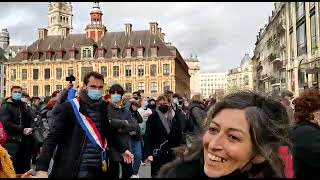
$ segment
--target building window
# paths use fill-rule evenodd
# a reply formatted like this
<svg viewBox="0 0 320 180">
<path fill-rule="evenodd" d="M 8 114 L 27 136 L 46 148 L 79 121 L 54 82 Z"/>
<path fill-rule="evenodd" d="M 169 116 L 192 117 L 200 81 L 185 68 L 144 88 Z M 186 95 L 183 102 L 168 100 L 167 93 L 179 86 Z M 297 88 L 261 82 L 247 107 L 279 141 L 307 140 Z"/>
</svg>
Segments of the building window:
<svg viewBox="0 0 320 180">
<path fill-rule="evenodd" d="M 290 51 L 291 61 L 295 60 L 294 59 L 294 43 L 293 34 L 291 31 L 290 36 Z"/>
<path fill-rule="evenodd" d="M 38 97 L 38 95 L 39 87 L 36 85 L 34 85 L 33 88 L 33 97 Z"/>
<path fill-rule="evenodd" d="M 127 76 L 127 77 L 131 76 L 131 65 L 126 65 L 125 68 L 125 76 Z"/>
<path fill-rule="evenodd" d="M 163 92 L 166 92 L 170 90 L 170 82 L 166 81 L 164 82 L 163 83 Z"/>
<path fill-rule="evenodd" d="M 62 68 L 56 68 L 56 79 L 59 80 L 62 78 Z"/>
<path fill-rule="evenodd" d="M 88 73 L 93 71 L 93 67 L 82 67 L 81 70 L 81 78 L 82 80 L 87 73 L 88 75 Z"/>
<path fill-rule="evenodd" d="M 297 22 L 302 18 L 304 17 L 305 13 L 305 3 L 303 2 L 296 2 L 296 18 Z"/>
<path fill-rule="evenodd" d="M 150 64 L 150 76 L 157 76 L 157 65 L 156 64 L 152 64 L 151 66 Z"/>
<path fill-rule="evenodd" d="M 145 87 L 144 86 L 144 82 L 139 82 L 138 85 L 138 90 L 142 93 L 144 93 Z"/>
<path fill-rule="evenodd" d="M 107 77 L 107 67 L 105 66 L 101 66 L 101 72 L 100 73 L 105 77 Z"/>
<path fill-rule="evenodd" d="M 293 26 L 292 25 L 292 6 L 291 2 L 287 3 L 289 4 L 288 9 L 289 7 L 289 27 Z"/>
<path fill-rule="evenodd" d="M 74 72 L 72 67 L 69 67 L 68 70 L 68 76 L 73 75 L 74 75 Z"/>
<path fill-rule="evenodd" d="M 132 84 L 130 83 L 125 83 L 125 89 L 127 93 L 132 93 Z"/>
<path fill-rule="evenodd" d="M 157 52 L 158 48 L 157 47 L 153 47 L 152 49 L 151 47 L 151 57 L 157 57 Z"/>
<path fill-rule="evenodd" d="M 133 55 L 131 55 L 132 53 L 131 54 L 132 50 L 131 48 L 127 48 L 126 51 L 126 57 L 129 58 Z"/>
<path fill-rule="evenodd" d="M 33 69 L 33 78 L 34 80 L 38 80 L 39 78 L 39 69 Z"/>
<path fill-rule="evenodd" d="M 82 58 L 92 58 L 92 49 L 90 48 L 82 48 Z"/>
<path fill-rule="evenodd" d="M 151 93 L 157 93 L 158 91 L 157 82 L 151 82 L 150 87 Z"/>
<path fill-rule="evenodd" d="M 62 89 L 62 85 L 56 85 L 56 89 L 57 91 L 61 91 Z"/>
<path fill-rule="evenodd" d="M 170 75 L 170 64 L 164 64 L 163 67 L 163 75 Z"/>
<path fill-rule="evenodd" d="M 113 77 L 119 77 L 119 66 L 113 66 Z"/>
<path fill-rule="evenodd" d="M 50 92 L 50 85 L 46 85 L 44 86 L 45 90 L 45 96 L 50 96 L 51 95 Z"/>
<path fill-rule="evenodd" d="M 27 69 L 22 69 L 22 80 L 26 80 L 27 78 Z"/>
<path fill-rule="evenodd" d="M 315 2 L 309 2 L 309 5 L 310 9 L 314 8 L 315 6 Z"/>
<path fill-rule="evenodd" d="M 45 71 L 44 75 L 44 79 L 50 79 L 50 69 L 46 69 L 43 71 Z"/>
<path fill-rule="evenodd" d="M 144 74 L 144 66 L 143 65 L 139 65 L 138 68 L 138 76 L 143 76 Z"/>
<path fill-rule="evenodd" d="M 310 18 L 310 22 L 311 36 L 311 46 L 312 54 L 314 54 L 314 52 L 317 47 L 317 35 L 316 31 L 317 29 L 316 22 L 315 13 L 313 13 Z"/>
<path fill-rule="evenodd" d="M 138 51 L 137 57 L 138 56 L 139 57 L 143 57 L 143 48 L 139 48 Z"/>
<path fill-rule="evenodd" d="M 11 69 L 11 81 L 17 80 L 16 79 L 16 69 Z"/>
<path fill-rule="evenodd" d="M 117 55 L 118 50 L 119 49 L 112 49 L 112 57 L 115 58 L 119 55 Z"/>
<path fill-rule="evenodd" d="M 306 31 L 305 22 L 301 23 L 297 28 L 297 46 L 298 56 L 302 55 L 302 54 L 306 53 Z"/>
</svg>

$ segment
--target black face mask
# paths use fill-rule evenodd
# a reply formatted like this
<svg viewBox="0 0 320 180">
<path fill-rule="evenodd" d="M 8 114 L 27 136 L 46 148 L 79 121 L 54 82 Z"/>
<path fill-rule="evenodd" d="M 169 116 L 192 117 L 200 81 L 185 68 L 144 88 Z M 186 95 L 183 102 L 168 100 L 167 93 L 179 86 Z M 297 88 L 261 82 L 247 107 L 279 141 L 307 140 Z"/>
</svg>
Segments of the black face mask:
<svg viewBox="0 0 320 180">
<path fill-rule="evenodd" d="M 148 104 L 147 108 L 148 106 L 151 110 L 152 109 L 156 108 L 156 104 Z"/>
<path fill-rule="evenodd" d="M 169 110 L 169 106 L 165 105 L 161 105 L 158 107 L 160 112 L 165 113 Z"/>
<path fill-rule="evenodd" d="M 136 97 L 132 97 L 136 100 L 140 99 L 137 97 Z"/>
</svg>

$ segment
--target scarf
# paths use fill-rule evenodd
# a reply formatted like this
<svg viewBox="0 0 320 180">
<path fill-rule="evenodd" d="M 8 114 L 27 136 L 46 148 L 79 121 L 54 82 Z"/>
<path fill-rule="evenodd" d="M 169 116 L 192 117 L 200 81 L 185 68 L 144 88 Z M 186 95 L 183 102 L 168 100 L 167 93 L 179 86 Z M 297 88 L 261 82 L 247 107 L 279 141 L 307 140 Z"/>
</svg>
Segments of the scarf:
<svg viewBox="0 0 320 180">
<path fill-rule="evenodd" d="M 172 124 L 172 119 L 174 118 L 175 114 L 174 110 L 170 109 L 169 109 L 167 113 L 163 114 L 157 107 L 156 110 L 157 114 L 158 112 L 159 117 L 167 132 L 168 135 L 170 133 L 170 129 Z"/>
</svg>

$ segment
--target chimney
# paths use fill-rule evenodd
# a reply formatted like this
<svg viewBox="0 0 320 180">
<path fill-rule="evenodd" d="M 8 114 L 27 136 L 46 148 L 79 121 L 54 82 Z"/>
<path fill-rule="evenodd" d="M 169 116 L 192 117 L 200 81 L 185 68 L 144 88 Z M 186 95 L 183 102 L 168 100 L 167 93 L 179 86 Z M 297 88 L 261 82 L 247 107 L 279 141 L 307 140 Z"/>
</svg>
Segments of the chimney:
<svg viewBox="0 0 320 180">
<path fill-rule="evenodd" d="M 45 39 L 47 37 L 48 31 L 47 29 L 43 28 L 38 28 L 38 39 Z"/>
<path fill-rule="evenodd" d="M 165 33 L 161 33 L 161 35 L 160 36 L 163 41 L 165 41 Z"/>
<path fill-rule="evenodd" d="M 125 26 L 125 34 L 126 36 L 130 36 L 132 32 L 132 24 L 130 23 L 126 23 Z"/>
<path fill-rule="evenodd" d="M 158 28 L 158 23 L 156 22 L 152 22 L 148 23 L 150 24 L 150 32 L 153 34 L 157 34 Z"/>
<path fill-rule="evenodd" d="M 162 28 L 158 27 L 157 30 L 157 34 L 160 35 L 161 35 Z"/>
</svg>

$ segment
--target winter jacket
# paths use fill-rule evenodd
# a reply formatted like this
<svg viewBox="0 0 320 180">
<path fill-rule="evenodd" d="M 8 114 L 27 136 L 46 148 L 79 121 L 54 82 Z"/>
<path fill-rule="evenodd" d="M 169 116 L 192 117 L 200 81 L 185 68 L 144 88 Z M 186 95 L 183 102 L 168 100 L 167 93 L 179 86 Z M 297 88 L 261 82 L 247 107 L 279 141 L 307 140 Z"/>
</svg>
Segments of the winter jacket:
<svg viewBox="0 0 320 180">
<path fill-rule="evenodd" d="M 100 152 L 101 152 L 100 148 L 96 147 L 98 146 L 92 142 L 87 140 L 84 146 L 84 151 L 82 155 L 82 160 L 80 164 L 80 171 L 89 171 L 93 172 L 102 167 L 101 160 L 101 156 Z M 102 119 L 101 120 L 102 116 L 101 112 L 96 110 L 97 109 L 99 109 L 99 106 L 95 105 L 92 105 L 87 108 L 88 115 L 95 124 L 99 132 L 102 132 L 102 127 L 101 123 Z"/>
<path fill-rule="evenodd" d="M 319 173 L 320 165 L 320 127 L 313 123 L 308 121 L 301 121 L 292 129 L 291 134 L 293 145 L 293 151 L 294 167 L 295 177 L 299 179 L 307 179 L 320 177 L 320 171 Z"/>
<path fill-rule="evenodd" d="M 138 141 L 142 140 L 141 131 L 139 124 L 139 123 L 143 123 L 143 119 L 139 112 L 137 111 L 133 111 L 129 110 L 131 111 L 131 116 L 135 122 L 134 122 L 136 126 L 136 130 L 129 132 L 129 134 L 132 140 Z"/>
<path fill-rule="evenodd" d="M 160 117 L 158 110 L 155 110 L 148 118 L 146 125 L 146 131 L 144 139 L 145 152 L 144 155 L 146 157 L 151 156 L 155 157 L 151 163 L 151 176 L 155 178 L 155 176 L 162 165 L 173 160 L 174 160 L 175 156 L 174 149 L 182 144 L 182 137 L 181 122 L 176 113 L 171 121 L 171 126 L 168 134 L 167 131 Z"/>
<path fill-rule="evenodd" d="M 193 101 L 191 104 L 189 112 L 190 115 L 189 116 L 191 122 L 193 122 L 194 128 L 194 132 L 199 132 L 203 126 L 205 122 L 206 117 L 206 113 L 204 105 L 198 102 Z"/>
<path fill-rule="evenodd" d="M 0 108 L 0 114 L 1 120 L 7 135 L 7 142 L 21 142 L 24 136 L 23 133 L 23 129 L 26 128 L 31 128 L 33 120 L 31 108 L 25 103 L 21 101 L 15 101 L 10 98 L 8 98 L 2 105 Z M 28 139 L 32 139 L 30 138 L 25 138 Z"/>
<path fill-rule="evenodd" d="M 54 157 L 54 163 L 50 177 L 59 177 L 68 178 L 77 177 L 80 169 L 80 165 L 82 161 L 85 148 L 86 142 L 89 141 L 84 132 L 84 131 L 78 123 L 76 119 L 70 102 L 66 102 L 57 106 L 55 111 L 53 123 L 53 127 L 47 137 L 43 144 L 43 147 L 38 159 L 36 167 L 36 171 L 42 170 L 43 171 L 48 171 L 49 166 L 51 158 L 55 150 L 56 146 L 58 146 L 56 153 Z M 100 118 L 101 122 L 102 132 L 100 132 L 101 136 L 107 138 L 109 147 L 111 145 L 117 149 L 122 153 L 129 148 L 120 142 L 116 136 L 112 131 L 108 119 L 107 103 L 102 100 L 100 108 L 95 109 L 100 112 L 102 117 Z M 86 95 L 85 99 L 90 99 L 87 95 L 81 92 L 80 97 L 80 112 L 84 115 L 90 117 L 88 110 L 91 103 L 82 100 Z"/>
<path fill-rule="evenodd" d="M 130 112 L 126 107 L 122 105 L 118 106 L 111 102 L 109 102 L 107 107 L 108 115 L 108 116 L 112 130 L 112 132 L 121 143 L 127 145 L 125 146 L 130 147 L 129 145 L 130 137 L 129 132 L 135 130 L 135 121 L 132 117 Z M 122 156 L 120 152 L 112 145 L 110 147 L 111 154 L 110 155 L 110 161 L 122 161 Z"/>
</svg>

